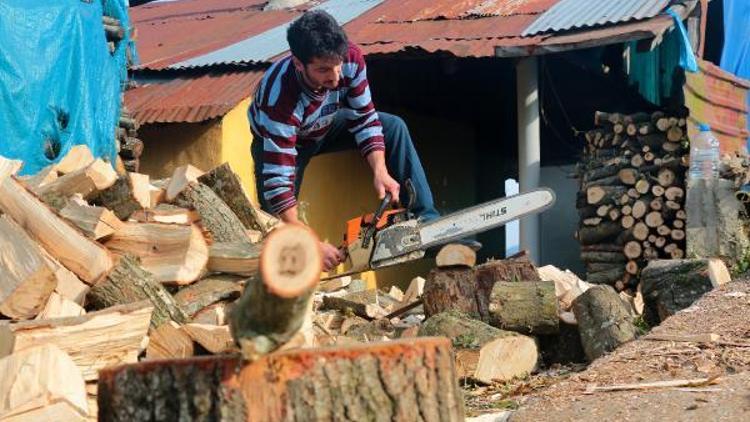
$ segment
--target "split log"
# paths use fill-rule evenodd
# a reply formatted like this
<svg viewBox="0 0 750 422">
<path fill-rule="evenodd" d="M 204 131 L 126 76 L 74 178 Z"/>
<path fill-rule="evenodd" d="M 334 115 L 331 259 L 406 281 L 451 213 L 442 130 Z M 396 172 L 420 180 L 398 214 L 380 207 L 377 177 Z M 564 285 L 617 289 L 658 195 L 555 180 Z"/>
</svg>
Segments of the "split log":
<svg viewBox="0 0 750 422">
<path fill-rule="evenodd" d="M 113 186 L 101 192 L 91 200 L 95 204 L 100 205 L 114 212 L 117 217 L 122 220 L 127 220 L 135 211 L 145 209 L 150 207 L 151 194 L 148 180 L 149 176 L 136 173 L 128 173 L 127 176 L 120 177 Z"/>
<path fill-rule="evenodd" d="M 196 211 L 174 206 L 169 204 L 161 204 L 152 209 L 135 211 L 129 218 L 139 222 L 148 223 L 181 224 L 188 225 L 198 221 L 200 217 Z"/>
<path fill-rule="evenodd" d="M 490 294 L 488 310 L 490 315 L 490 323 L 498 328 L 528 334 L 553 334 L 559 331 L 559 312 L 554 283 L 541 281 L 524 281 L 522 282 L 499 282 L 495 283 Z"/>
<path fill-rule="evenodd" d="M 620 345 L 635 338 L 635 329 L 633 325 L 631 315 L 619 296 L 611 286 L 592 286 L 573 302 L 573 311 L 578 322 L 582 345 L 587 358 L 591 361 L 613 350 Z"/>
<path fill-rule="evenodd" d="M 122 222 L 118 219 L 116 215 L 106 208 L 100 207 L 83 206 L 70 202 L 64 208 L 60 210 L 60 215 L 75 225 L 86 235 L 91 239 L 98 240 L 111 235 L 122 226 Z"/>
<path fill-rule="evenodd" d="M 49 344 L 17 352 L 0 360 L 0 396 L 0 419 L 7 421 L 63 421 L 84 420 L 89 414 L 85 384 L 81 372 L 69 355 L 56 346 Z"/>
<path fill-rule="evenodd" d="M 85 309 L 78 304 L 68 299 L 56 292 L 52 292 L 43 309 L 39 312 L 35 318 L 37 320 L 47 320 L 56 318 L 77 317 L 86 314 Z"/>
<path fill-rule="evenodd" d="M 106 249 L 97 243 L 87 238 L 69 223 L 59 217 L 42 202 L 12 177 L 0 178 L 0 209 L 26 230 L 28 234 L 44 247 L 50 254 L 87 283 L 93 284 L 107 274 L 113 265 L 112 257 Z"/>
<path fill-rule="evenodd" d="M 90 287 L 82 281 L 73 273 L 58 262 L 42 248 L 47 263 L 54 273 L 56 282 L 55 292 L 67 299 L 72 301 L 83 307 L 85 299 Z"/>
<path fill-rule="evenodd" d="M 215 303 L 225 300 L 233 300 L 239 298 L 243 288 L 244 278 L 230 275 L 217 275 L 204 278 L 189 286 L 183 288 L 173 296 L 179 308 L 183 310 L 190 318 L 205 308 Z"/>
<path fill-rule="evenodd" d="M 110 273 L 105 280 L 92 287 L 87 297 L 90 306 L 96 309 L 102 309 L 117 305 L 124 305 L 144 300 L 148 300 L 153 308 L 151 326 L 155 328 L 171 320 L 180 323 L 188 323 L 188 316 L 177 304 L 174 298 L 154 276 L 143 268 L 135 257 L 126 255 L 120 258 L 118 263 Z"/>
<path fill-rule="evenodd" d="M 459 244 L 449 244 L 442 247 L 436 257 L 436 264 L 438 268 L 442 268 L 455 266 L 472 267 L 476 264 L 476 254 L 474 250 L 465 245 Z"/>
<path fill-rule="evenodd" d="M 261 248 L 259 244 L 251 244 L 247 242 L 229 242 L 225 243 L 214 243 L 209 248 L 209 257 L 207 267 L 209 271 L 216 272 L 249 276 L 254 275 L 257 271 Z"/>
<path fill-rule="evenodd" d="M 182 329 L 192 340 L 199 344 L 209 352 L 213 354 L 225 353 L 231 351 L 234 347 L 234 343 L 228 325 L 220 326 L 192 323 L 190 323 L 183 326 Z"/>
<path fill-rule="evenodd" d="M 538 352 L 536 343 L 532 338 L 508 331 L 504 331 L 477 320 L 470 319 L 467 315 L 454 311 L 449 311 L 429 317 L 420 327 L 418 332 L 418 336 L 442 336 L 450 339 L 455 349 L 456 361 L 456 371 L 459 378 L 472 378 L 484 383 L 490 384 L 495 381 L 505 381 L 524 376 L 535 370 L 538 362 Z"/>
<path fill-rule="evenodd" d="M 730 281 L 731 277 L 726 267 L 720 259 L 710 259 L 674 260 L 653 260 L 641 271 L 641 279 L 642 291 L 646 305 L 644 317 L 650 324 L 655 325 L 682 309 L 687 308 L 707 292 Z"/>
<path fill-rule="evenodd" d="M 179 206 L 184 208 L 193 209 L 199 214 L 201 221 L 201 226 L 205 228 L 211 235 L 212 240 L 216 242 L 242 242 L 251 243 L 243 225 L 239 219 L 232 211 L 210 188 L 198 182 L 191 182 L 182 188 L 178 196 L 174 199 L 174 203 Z"/>
<path fill-rule="evenodd" d="M 63 175 L 79 170 L 89 165 L 95 161 L 93 155 L 87 145 L 82 144 L 76 145 L 70 148 L 68 152 L 55 166 L 56 171 Z"/>
<path fill-rule="evenodd" d="M 102 422 L 115 421 L 150 420 L 155 413 L 165 420 L 198 420 L 219 419 L 259 421 L 375 420 L 409 421 L 416 420 L 453 422 L 464 420 L 463 399 L 455 376 L 454 363 L 449 340 L 444 338 L 417 338 L 374 344 L 287 351 L 270 355 L 248 364 L 233 356 L 157 361 L 106 369 L 101 374 L 98 393 L 100 418 Z"/>
<path fill-rule="evenodd" d="M 34 175 L 30 176 L 20 176 L 19 179 L 21 181 L 29 188 L 33 191 L 45 185 L 54 181 L 58 178 L 58 173 L 54 164 L 47 166 Z"/>
<path fill-rule="evenodd" d="M 352 280 L 352 276 L 344 276 L 342 277 L 336 278 L 323 281 L 322 280 L 318 286 L 318 291 L 326 293 L 331 293 L 342 289 L 350 285 Z"/>
<path fill-rule="evenodd" d="M 322 261 L 317 237 L 308 227 L 296 225 L 286 225 L 273 231 L 265 240 L 261 254 L 259 277 L 248 280 L 245 291 L 233 309 L 230 325 L 234 339 L 241 349 L 246 359 L 254 360 L 281 347 L 295 335 L 302 325 L 312 294 L 318 282 L 322 267 Z"/>
<path fill-rule="evenodd" d="M 219 301 L 210 305 L 197 312 L 190 322 L 213 325 L 227 325 L 232 308 L 235 306 L 236 302 Z"/>
<path fill-rule="evenodd" d="M 152 309 L 145 301 L 127 305 L 112 307 L 102 311 L 92 312 L 80 317 L 33 321 L 11 322 L 0 322 L 0 344 L 4 345 L 0 350 L 0 357 L 7 356 L 40 345 L 53 344 L 69 354 L 82 373 L 84 380 L 96 380 L 98 371 L 106 366 L 135 362 L 142 349 L 147 332 Z"/>
<path fill-rule="evenodd" d="M 205 240 L 199 228 L 195 225 L 186 226 L 154 223 L 138 223 L 126 222 L 123 227 L 108 239 L 105 244 L 110 250 L 122 254 L 132 254 L 140 258 L 143 268 L 154 275 L 157 281 L 164 283 L 172 283 L 180 285 L 189 284 L 200 278 L 206 266 L 208 259 L 208 248 Z"/>
<path fill-rule="evenodd" d="M 181 329 L 180 325 L 172 321 L 168 321 L 156 328 L 150 331 L 148 348 L 146 350 L 146 359 L 157 359 L 186 358 L 194 355 L 194 350 L 193 339 Z"/>
<path fill-rule="evenodd" d="M 52 182 L 44 185 L 35 190 L 35 193 L 46 202 L 58 209 L 63 208 L 67 202 L 67 198 L 76 194 L 80 194 L 86 199 L 90 198 L 101 191 L 111 187 L 117 180 L 117 175 L 112 166 L 98 158 L 88 166 L 64 175 L 58 178 Z"/>
<path fill-rule="evenodd" d="M 0 215 L 0 313 L 14 319 L 30 319 L 39 313 L 45 306 L 56 285 L 55 274 L 45 260 L 44 255 L 39 246 L 26 235 L 22 228 L 6 215 Z"/>
<path fill-rule="evenodd" d="M 265 236 L 277 225 L 278 220 L 274 218 L 270 219 L 262 215 L 260 210 L 253 205 L 249 197 L 242 186 L 239 178 L 228 163 L 223 164 L 198 177 L 198 181 L 212 189 L 226 204 L 240 220 L 246 228 L 260 231 Z"/>
<path fill-rule="evenodd" d="M 187 165 L 176 168 L 166 187 L 165 201 L 172 202 L 189 184 L 197 182 L 198 178 L 204 174 L 203 171 L 189 164 Z"/>
<path fill-rule="evenodd" d="M 578 239 L 581 244 L 586 245 L 599 243 L 618 234 L 622 231 L 621 224 L 616 222 L 606 221 L 596 226 L 589 226 L 581 227 L 578 231 Z"/>
</svg>

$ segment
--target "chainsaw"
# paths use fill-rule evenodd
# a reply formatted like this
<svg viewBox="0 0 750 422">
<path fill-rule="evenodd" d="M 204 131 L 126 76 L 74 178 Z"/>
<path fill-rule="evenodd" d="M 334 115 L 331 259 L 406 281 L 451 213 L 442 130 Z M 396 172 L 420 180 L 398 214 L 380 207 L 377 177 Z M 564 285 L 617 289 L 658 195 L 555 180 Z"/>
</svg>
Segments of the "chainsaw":
<svg viewBox="0 0 750 422">
<path fill-rule="evenodd" d="M 549 188 L 540 188 L 523 193 L 490 201 L 425 222 L 416 219 L 407 208 L 387 210 L 392 200 L 390 193 L 386 195 L 374 213 L 354 218 L 348 221 L 341 250 L 345 254 L 344 271 L 324 278 L 324 280 L 391 266 L 423 258 L 426 251 L 436 246 L 444 245 L 475 234 L 499 227 L 519 218 L 544 211 L 555 203 L 555 193 Z"/>
</svg>

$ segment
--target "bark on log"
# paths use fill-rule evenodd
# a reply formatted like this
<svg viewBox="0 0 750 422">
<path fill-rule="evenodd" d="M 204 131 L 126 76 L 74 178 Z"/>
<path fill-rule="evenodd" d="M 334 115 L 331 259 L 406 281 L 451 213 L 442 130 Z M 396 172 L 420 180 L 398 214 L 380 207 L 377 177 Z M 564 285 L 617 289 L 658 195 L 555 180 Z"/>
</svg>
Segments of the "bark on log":
<svg viewBox="0 0 750 422">
<path fill-rule="evenodd" d="M 538 361 L 538 351 L 536 343 L 532 338 L 508 331 L 504 331 L 455 311 L 448 311 L 429 318 L 419 327 L 418 336 L 442 336 L 450 339 L 455 350 L 456 360 L 456 370 L 458 378 L 472 378 L 484 383 L 490 384 L 495 381 L 505 381 L 531 373 L 536 368 Z"/>
<path fill-rule="evenodd" d="M 578 239 L 581 244 L 588 245 L 599 243 L 618 234 L 622 231 L 621 224 L 611 221 L 607 221 L 595 226 L 591 226 L 581 227 L 578 231 Z"/>
<path fill-rule="evenodd" d="M 632 317 L 619 296 L 611 286 L 593 286 L 573 301 L 573 311 L 578 322 L 582 345 L 587 358 L 591 361 L 613 350 L 620 345 L 635 338 L 635 329 L 632 322 Z"/>
<path fill-rule="evenodd" d="M 225 300 L 234 300 L 240 297 L 245 280 L 245 278 L 231 275 L 217 275 L 204 278 L 193 284 L 183 288 L 173 296 L 178 306 L 191 318 L 196 314 L 205 308 L 215 303 Z"/>
<path fill-rule="evenodd" d="M 197 182 L 191 182 L 181 190 L 180 194 L 174 200 L 175 204 L 181 207 L 196 210 L 201 218 L 201 226 L 208 230 L 214 242 L 240 242 L 251 243 L 245 230 L 244 226 L 236 215 L 232 211 L 209 187 Z"/>
<path fill-rule="evenodd" d="M 44 247 L 50 254 L 87 283 L 93 284 L 106 275 L 113 266 L 112 258 L 109 252 L 101 245 L 87 238 L 69 223 L 59 217 L 20 183 L 12 177 L 0 178 L 0 210 L 8 215 L 17 223 L 25 229 L 28 234 Z"/>
<path fill-rule="evenodd" d="M 264 236 L 268 234 L 279 221 L 275 219 L 269 220 L 261 216 L 259 211 L 252 203 L 249 197 L 242 186 L 239 178 L 227 162 L 198 177 L 198 181 L 212 189 L 226 204 L 236 215 L 247 229 L 259 230 Z"/>
<path fill-rule="evenodd" d="M 611 251 L 585 251 L 581 253 L 581 260 L 585 262 L 617 262 L 624 263 L 626 259 L 622 251 L 622 247 L 619 247 L 619 251 L 615 252 Z"/>
<path fill-rule="evenodd" d="M 87 295 L 87 300 L 94 309 L 104 309 L 112 306 L 129 304 L 147 299 L 153 307 L 151 326 L 156 328 L 171 320 L 181 324 L 187 323 L 189 319 L 187 314 L 180 308 L 170 293 L 156 280 L 152 274 L 143 269 L 136 257 L 127 255 L 120 258 L 118 263 L 110 273 L 105 280 L 95 285 Z"/>
<path fill-rule="evenodd" d="M 0 313 L 14 319 L 30 319 L 39 313 L 45 306 L 57 283 L 54 272 L 47 263 L 39 246 L 29 238 L 22 228 L 6 215 L 0 215 Z"/>
<path fill-rule="evenodd" d="M 559 307 L 555 292 L 554 282 L 536 281 L 524 281 L 522 282 L 499 282 L 495 283 L 490 294 L 489 303 L 490 323 L 499 328 L 527 334 L 553 334 L 559 331 Z"/>
<path fill-rule="evenodd" d="M 622 279 L 625 273 L 624 265 L 620 265 L 619 267 L 603 271 L 591 273 L 587 273 L 586 280 L 587 282 L 595 284 L 605 284 L 614 285 L 617 281 Z"/>
<path fill-rule="evenodd" d="M 128 173 L 128 175 L 120 178 L 109 188 L 99 193 L 92 201 L 95 205 L 100 205 L 114 212 L 117 217 L 122 220 L 127 220 L 133 212 L 150 207 L 150 194 L 148 191 L 148 176 L 135 173 Z"/>
<path fill-rule="evenodd" d="M 646 307 L 644 311 L 644 317 L 650 324 L 655 325 L 682 309 L 687 308 L 707 292 L 731 280 L 729 273 L 721 260 L 717 259 L 695 259 L 691 260 L 652 260 L 641 272 L 642 291 Z"/>
<path fill-rule="evenodd" d="M 240 420 L 264 422 L 291 420 L 298 421 L 347 420 L 360 421 L 369 420 L 451 422 L 464 420 L 463 399 L 455 376 L 454 363 L 449 340 L 442 338 L 418 338 L 383 343 L 342 347 L 287 351 L 266 356 L 255 362 L 244 364 L 236 357 L 228 356 L 147 362 L 103 370 L 101 374 L 98 393 L 99 417 L 101 421 L 198 420 Z"/>
<path fill-rule="evenodd" d="M 252 360 L 277 349 L 292 338 L 302 325 L 312 293 L 317 285 L 322 267 L 322 261 L 317 236 L 309 229 L 301 225 L 286 225 L 273 231 L 264 242 L 260 260 L 260 275 L 248 281 L 245 291 L 230 316 L 233 337 L 247 359 Z"/>
</svg>

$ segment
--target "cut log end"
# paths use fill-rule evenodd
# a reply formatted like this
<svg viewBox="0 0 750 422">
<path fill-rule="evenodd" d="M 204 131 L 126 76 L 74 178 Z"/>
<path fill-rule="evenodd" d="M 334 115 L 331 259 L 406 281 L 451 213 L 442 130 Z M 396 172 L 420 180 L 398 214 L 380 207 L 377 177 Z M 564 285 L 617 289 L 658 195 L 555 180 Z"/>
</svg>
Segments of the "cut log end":
<svg viewBox="0 0 750 422">
<path fill-rule="evenodd" d="M 279 296 L 288 298 L 295 297 L 310 289 L 317 284 L 322 268 L 322 261 L 318 238 L 312 230 L 302 225 L 287 224 L 271 233 L 265 241 L 260 260 L 260 269 L 263 279 L 270 291 Z"/>
<path fill-rule="evenodd" d="M 436 265 L 441 268 L 456 266 L 473 267 L 476 263 L 476 253 L 472 249 L 465 245 L 459 244 L 449 244 L 440 249 L 436 257 Z"/>
</svg>

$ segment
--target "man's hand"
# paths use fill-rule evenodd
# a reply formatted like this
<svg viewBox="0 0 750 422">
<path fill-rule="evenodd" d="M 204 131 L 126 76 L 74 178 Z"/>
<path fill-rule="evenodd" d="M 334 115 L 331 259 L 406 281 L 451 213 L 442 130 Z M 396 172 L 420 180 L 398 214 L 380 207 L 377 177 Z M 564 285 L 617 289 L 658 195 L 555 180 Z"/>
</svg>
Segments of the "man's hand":
<svg viewBox="0 0 750 422">
<path fill-rule="evenodd" d="M 330 244 L 326 242 L 320 242 L 321 253 L 323 260 L 323 270 L 326 272 L 330 271 L 342 262 L 345 258 L 344 254 L 337 248 Z"/>
<path fill-rule="evenodd" d="M 373 172 L 374 177 L 373 180 L 374 187 L 379 199 L 383 199 L 387 193 L 390 193 L 394 203 L 397 203 L 399 199 L 400 186 L 398 182 L 391 177 L 385 165 L 384 152 L 382 151 L 374 151 L 367 156 L 367 160 Z"/>
</svg>

